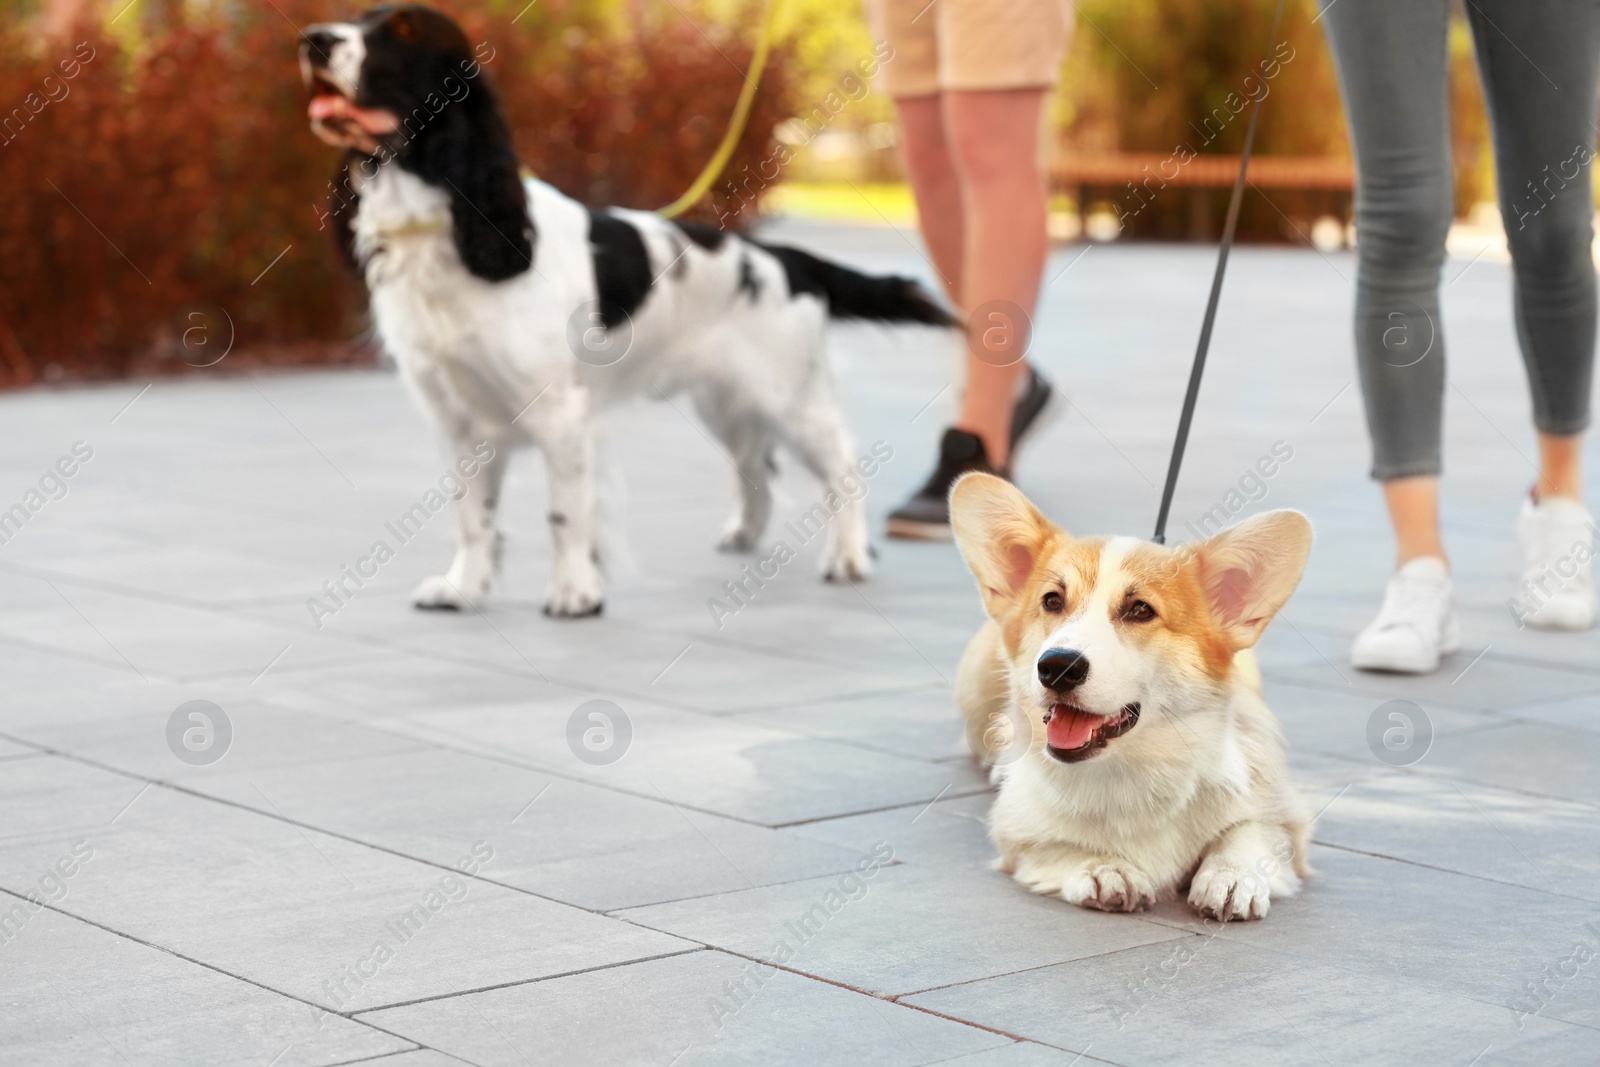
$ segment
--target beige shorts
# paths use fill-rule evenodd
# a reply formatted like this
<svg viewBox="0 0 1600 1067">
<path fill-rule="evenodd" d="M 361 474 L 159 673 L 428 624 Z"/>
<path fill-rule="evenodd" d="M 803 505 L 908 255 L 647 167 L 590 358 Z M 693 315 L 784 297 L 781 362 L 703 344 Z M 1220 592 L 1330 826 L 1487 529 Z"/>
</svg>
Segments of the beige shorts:
<svg viewBox="0 0 1600 1067">
<path fill-rule="evenodd" d="M 884 89 L 892 97 L 917 97 L 950 90 L 989 90 L 1051 87 L 1057 83 L 1068 37 L 1069 17 L 1065 0 L 866 0 L 873 37 L 887 42 L 893 50 L 892 58 L 881 65 Z"/>
</svg>

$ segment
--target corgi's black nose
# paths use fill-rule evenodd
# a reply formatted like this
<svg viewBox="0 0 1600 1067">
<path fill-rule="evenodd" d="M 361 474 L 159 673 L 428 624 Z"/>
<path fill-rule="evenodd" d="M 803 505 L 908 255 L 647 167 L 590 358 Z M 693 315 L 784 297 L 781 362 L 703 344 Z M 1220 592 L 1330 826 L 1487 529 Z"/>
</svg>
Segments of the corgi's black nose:
<svg viewBox="0 0 1600 1067">
<path fill-rule="evenodd" d="M 1068 691 L 1081 686 L 1087 678 L 1090 668 L 1089 660 L 1081 652 L 1072 649 L 1052 648 L 1045 651 L 1040 657 L 1037 664 L 1038 676 L 1044 686 L 1055 691 Z"/>
</svg>

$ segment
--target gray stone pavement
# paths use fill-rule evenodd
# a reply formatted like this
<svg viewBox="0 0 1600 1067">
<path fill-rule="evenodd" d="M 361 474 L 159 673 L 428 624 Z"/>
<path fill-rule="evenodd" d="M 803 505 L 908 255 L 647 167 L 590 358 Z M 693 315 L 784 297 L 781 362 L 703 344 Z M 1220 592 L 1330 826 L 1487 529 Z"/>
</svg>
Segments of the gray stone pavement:
<svg viewBox="0 0 1600 1067">
<path fill-rule="evenodd" d="M 707 604 L 747 561 L 711 550 L 734 475 L 703 435 L 669 405 L 640 405 L 616 419 L 609 498 L 618 502 L 614 576 L 604 618 L 555 623 L 538 612 L 548 559 L 540 464 L 525 456 L 510 478 L 505 583 L 480 615 L 414 613 L 405 594 L 448 559 L 451 519 L 437 516 L 319 630 L 306 607 L 443 473 L 420 416 L 384 370 L 124 384 L 0 396 L 0 509 L 17 502 L 79 440 L 94 452 L 0 552 L 0 1062 L 59 1064 L 737 1064 L 1370 1064 L 1596 1064 L 1600 1055 L 1600 636 L 1519 632 L 1506 605 L 1518 566 L 1510 532 L 1534 450 L 1504 266 L 1452 260 L 1443 302 L 1450 345 L 1447 522 L 1465 608 L 1465 649 L 1428 679 L 1361 676 L 1344 663 L 1347 640 L 1376 604 L 1390 556 L 1352 380 L 1350 256 L 1247 248 L 1236 253 L 1172 527 L 1178 537 L 1280 441 L 1293 453 L 1245 510 L 1294 505 L 1312 516 L 1319 538 L 1304 584 L 1262 645 L 1269 700 L 1285 724 L 1298 779 L 1320 817 L 1309 887 L 1258 924 L 1203 929 L 1179 902 L 1140 916 L 1101 915 L 1028 894 L 988 867 L 986 782 L 965 757 L 948 687 L 960 649 L 981 616 L 975 592 L 952 547 L 879 542 L 880 573 L 859 589 L 819 583 L 814 545 L 719 627 Z M 1033 350 L 1073 405 L 1022 460 L 1019 483 L 1071 530 L 1148 535 L 1209 276 L 1209 248 L 1102 246 L 1054 253 Z M 894 448 L 868 496 L 875 524 L 925 473 L 953 395 L 954 350 L 934 333 L 838 328 L 835 347 L 857 437 Z M 891 230 L 775 226 L 778 235 L 874 269 L 929 272 L 911 240 Z M 591 699 L 613 701 L 632 727 L 607 765 L 578 759 L 568 721 Z M 1407 700 L 1418 730 L 1403 767 L 1378 760 L 1366 735 L 1388 700 Z M 180 762 L 167 737 L 177 707 L 210 700 L 226 715 L 197 759 Z M 807 510 L 817 490 L 784 462 L 776 523 Z"/>
</svg>

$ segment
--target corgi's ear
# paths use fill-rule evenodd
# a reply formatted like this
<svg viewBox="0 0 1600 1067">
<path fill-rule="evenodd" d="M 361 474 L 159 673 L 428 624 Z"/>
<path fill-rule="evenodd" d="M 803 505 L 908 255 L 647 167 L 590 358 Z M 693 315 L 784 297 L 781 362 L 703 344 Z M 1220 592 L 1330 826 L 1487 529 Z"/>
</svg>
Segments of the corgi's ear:
<svg viewBox="0 0 1600 1067">
<path fill-rule="evenodd" d="M 957 545 L 980 586 L 988 613 L 995 618 L 1005 613 L 1026 584 L 1040 555 L 1064 533 L 1050 523 L 1013 484 L 999 477 L 976 472 L 962 476 L 952 487 L 950 501 L 951 524 Z"/>
<path fill-rule="evenodd" d="M 1236 650 L 1252 647 L 1299 583 L 1312 546 L 1312 529 L 1305 515 L 1293 510 L 1278 510 L 1256 515 L 1193 547 L 1197 576 L 1225 640 Z"/>
</svg>

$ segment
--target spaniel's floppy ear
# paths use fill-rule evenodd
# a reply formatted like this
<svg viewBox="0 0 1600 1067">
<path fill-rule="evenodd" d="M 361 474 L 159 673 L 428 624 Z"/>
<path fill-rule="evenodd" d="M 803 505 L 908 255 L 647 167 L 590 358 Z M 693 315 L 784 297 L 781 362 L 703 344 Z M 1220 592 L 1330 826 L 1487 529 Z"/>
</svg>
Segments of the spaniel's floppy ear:
<svg viewBox="0 0 1600 1067">
<path fill-rule="evenodd" d="M 952 487 L 950 501 L 951 524 L 957 545 L 980 586 L 987 612 L 996 619 L 1010 611 L 1031 575 L 1037 562 L 1065 533 L 1049 522 L 1015 486 L 1000 477 L 976 472 L 961 476 Z"/>
<path fill-rule="evenodd" d="M 1294 510 L 1277 510 L 1253 516 L 1192 548 L 1198 578 L 1224 638 L 1234 650 L 1252 647 L 1298 585 L 1312 546 L 1312 527 L 1304 515 Z"/>
<path fill-rule="evenodd" d="M 489 281 L 503 281 L 530 269 L 533 264 L 533 229 L 511 137 L 490 87 L 481 78 L 466 98 L 447 104 L 424 136 L 415 143 L 416 153 L 409 167 L 450 195 L 453 239 L 462 262 L 472 274 Z"/>
</svg>

